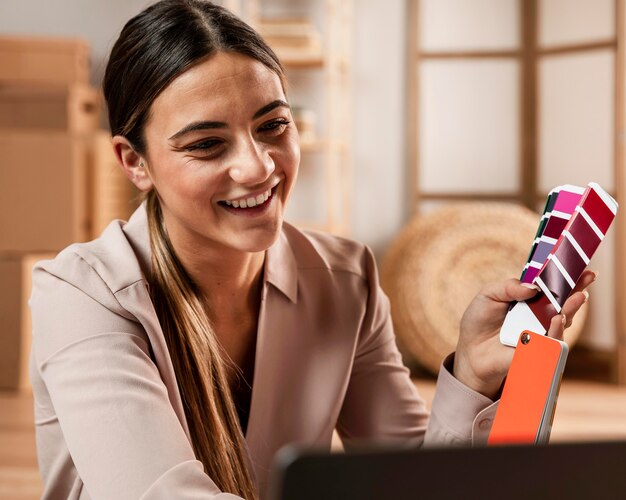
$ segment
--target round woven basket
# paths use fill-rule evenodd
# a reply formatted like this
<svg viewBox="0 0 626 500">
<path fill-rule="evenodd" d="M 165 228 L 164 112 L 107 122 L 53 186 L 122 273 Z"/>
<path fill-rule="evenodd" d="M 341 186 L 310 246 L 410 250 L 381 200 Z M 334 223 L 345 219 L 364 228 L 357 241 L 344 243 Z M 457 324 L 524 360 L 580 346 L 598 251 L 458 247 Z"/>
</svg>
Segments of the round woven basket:
<svg viewBox="0 0 626 500">
<path fill-rule="evenodd" d="M 512 278 L 518 278 L 526 261 L 539 221 L 539 215 L 519 205 L 491 202 L 456 203 L 426 215 L 415 216 L 402 231 L 392 244 L 383 261 L 381 271 L 381 284 L 390 299 L 392 315 L 399 346 L 404 355 L 436 374 L 444 357 L 455 349 L 458 338 L 461 317 L 472 299 L 485 284 Z M 565 335 L 566 340 L 570 346 L 576 341 L 583 327 L 587 311 L 584 305 Z"/>
</svg>

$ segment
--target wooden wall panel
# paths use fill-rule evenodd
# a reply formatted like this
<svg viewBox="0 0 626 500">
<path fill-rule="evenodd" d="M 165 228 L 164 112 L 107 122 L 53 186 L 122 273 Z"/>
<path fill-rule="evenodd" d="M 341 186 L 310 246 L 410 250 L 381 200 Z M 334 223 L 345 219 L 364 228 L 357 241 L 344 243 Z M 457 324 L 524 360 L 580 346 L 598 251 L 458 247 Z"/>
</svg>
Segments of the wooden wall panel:
<svg viewBox="0 0 626 500">
<path fill-rule="evenodd" d="M 508 49 L 513 49 L 519 47 L 518 0 L 420 0 L 420 49 L 424 51 L 438 51 Z"/>
<path fill-rule="evenodd" d="M 428 60 L 421 64 L 419 85 L 421 90 L 419 105 L 420 157 L 419 185 L 426 192 L 501 192 L 518 193 L 519 85 L 519 64 L 512 60 L 489 59 L 476 61 L 450 60 Z"/>
<path fill-rule="evenodd" d="M 614 85 L 614 54 L 612 50 L 600 50 L 591 52 L 544 57 L 539 60 L 539 125 L 538 186 L 539 192 L 546 193 L 555 186 L 566 183 L 584 186 L 591 181 L 599 183 L 604 189 L 612 191 L 614 187 Z"/>
<path fill-rule="evenodd" d="M 538 0 L 539 21 L 538 40 L 540 47 L 556 46 L 585 43 L 615 37 L 614 8 L 615 0 Z"/>
</svg>

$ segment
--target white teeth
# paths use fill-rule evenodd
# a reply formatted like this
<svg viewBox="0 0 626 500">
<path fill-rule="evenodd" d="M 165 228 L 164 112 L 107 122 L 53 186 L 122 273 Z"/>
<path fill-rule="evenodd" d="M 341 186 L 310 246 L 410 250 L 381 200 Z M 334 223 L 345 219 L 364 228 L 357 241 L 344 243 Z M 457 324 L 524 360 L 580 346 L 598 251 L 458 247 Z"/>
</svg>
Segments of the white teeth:
<svg viewBox="0 0 626 500">
<path fill-rule="evenodd" d="M 226 200 L 225 203 L 229 206 L 236 208 L 251 208 L 261 204 L 267 201 L 271 195 L 271 188 L 264 193 L 260 194 L 255 197 L 250 197 L 245 199 L 233 200 Z"/>
</svg>

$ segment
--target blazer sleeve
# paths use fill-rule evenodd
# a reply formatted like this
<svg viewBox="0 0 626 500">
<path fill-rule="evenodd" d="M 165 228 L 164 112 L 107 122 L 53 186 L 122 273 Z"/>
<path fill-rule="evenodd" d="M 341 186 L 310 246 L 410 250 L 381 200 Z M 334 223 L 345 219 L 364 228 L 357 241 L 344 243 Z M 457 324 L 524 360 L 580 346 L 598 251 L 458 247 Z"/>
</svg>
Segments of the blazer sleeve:
<svg viewBox="0 0 626 500">
<path fill-rule="evenodd" d="M 47 392 L 53 415 L 49 421 L 57 419 L 72 461 L 89 496 L 95 499 L 204 499 L 223 500 L 240 498 L 230 494 L 221 493 L 213 481 L 205 474 L 201 462 L 197 461 L 189 441 L 169 401 L 166 388 L 151 357 L 146 335 L 139 324 L 111 310 L 110 305 L 116 303 L 112 293 L 101 300 L 39 267 L 34 270 L 31 304 L 33 321 L 33 339 L 32 366 Z M 65 472 L 40 462 L 45 481 L 63 481 Z M 82 278 L 97 281 L 100 277 L 86 264 L 81 272 L 92 274 Z M 50 443 L 38 442 L 40 448 Z"/>
<path fill-rule="evenodd" d="M 490 427 L 494 406 L 492 401 L 462 384 L 452 376 L 449 370 L 450 358 L 441 368 L 430 415 L 410 376 L 410 372 L 403 364 L 395 340 L 388 299 L 380 287 L 374 258 L 368 248 L 365 259 L 368 293 L 366 311 L 358 338 L 352 371 L 338 421 L 337 429 L 346 449 L 363 440 L 372 440 L 410 446 L 431 445 L 465 445 L 485 441 Z"/>
</svg>

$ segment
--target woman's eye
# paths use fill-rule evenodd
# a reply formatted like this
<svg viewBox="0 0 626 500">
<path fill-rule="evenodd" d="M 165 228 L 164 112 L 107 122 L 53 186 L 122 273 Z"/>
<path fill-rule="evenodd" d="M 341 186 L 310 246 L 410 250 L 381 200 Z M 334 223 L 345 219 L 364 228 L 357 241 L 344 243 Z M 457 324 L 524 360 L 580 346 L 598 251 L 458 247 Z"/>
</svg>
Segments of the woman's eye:
<svg viewBox="0 0 626 500">
<path fill-rule="evenodd" d="M 222 143 L 222 141 L 213 139 L 209 139 L 196 143 L 195 143 L 185 147 L 184 150 L 190 152 L 197 151 L 201 152 L 206 151 L 217 149 L 215 148 Z"/>
<path fill-rule="evenodd" d="M 259 128 L 259 131 L 277 135 L 283 132 L 285 128 L 291 121 L 284 119 L 279 119 L 267 123 L 263 125 Z"/>
</svg>

